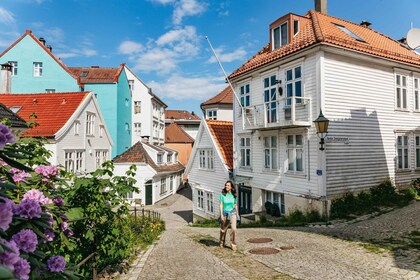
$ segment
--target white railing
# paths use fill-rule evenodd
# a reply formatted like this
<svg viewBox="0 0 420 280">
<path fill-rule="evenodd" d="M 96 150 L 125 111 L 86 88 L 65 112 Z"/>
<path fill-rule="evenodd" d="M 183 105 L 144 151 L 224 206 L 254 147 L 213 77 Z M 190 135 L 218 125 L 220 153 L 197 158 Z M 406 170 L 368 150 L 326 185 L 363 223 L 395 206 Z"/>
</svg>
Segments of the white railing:
<svg viewBox="0 0 420 280">
<path fill-rule="evenodd" d="M 243 129 L 258 129 L 271 128 L 288 127 L 311 126 L 311 99 L 306 97 L 292 97 L 288 97 L 273 101 L 260 104 L 253 105 L 242 109 L 242 113 Z"/>
</svg>

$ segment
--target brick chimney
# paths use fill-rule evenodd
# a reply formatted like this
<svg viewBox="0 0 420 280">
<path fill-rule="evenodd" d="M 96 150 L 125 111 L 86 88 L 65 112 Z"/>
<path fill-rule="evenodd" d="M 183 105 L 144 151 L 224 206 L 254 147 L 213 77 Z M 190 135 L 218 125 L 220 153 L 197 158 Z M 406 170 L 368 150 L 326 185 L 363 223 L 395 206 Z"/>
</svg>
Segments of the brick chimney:
<svg viewBox="0 0 420 280">
<path fill-rule="evenodd" d="M 45 47 L 46 41 L 42 36 L 41 38 L 40 36 L 39 40 Z"/>
<path fill-rule="evenodd" d="M 327 14 L 327 0 L 315 0 L 315 10 L 321 13 L 326 14 Z"/>
<path fill-rule="evenodd" d="M 1 82 L 2 80 L 1 89 L 1 93 L 11 93 L 11 81 L 12 65 L 8 63 L 4 63 L 6 64 L 1 64 Z"/>
</svg>

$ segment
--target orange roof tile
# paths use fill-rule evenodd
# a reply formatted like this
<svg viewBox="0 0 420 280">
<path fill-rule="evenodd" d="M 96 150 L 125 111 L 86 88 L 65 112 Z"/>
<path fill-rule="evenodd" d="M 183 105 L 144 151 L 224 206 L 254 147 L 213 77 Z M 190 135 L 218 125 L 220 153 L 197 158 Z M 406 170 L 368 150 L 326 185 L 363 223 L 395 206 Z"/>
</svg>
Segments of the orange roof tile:
<svg viewBox="0 0 420 280">
<path fill-rule="evenodd" d="M 202 107 L 206 105 L 219 104 L 233 104 L 233 92 L 230 86 L 228 86 L 218 94 L 207 100 L 199 105 Z"/>
<path fill-rule="evenodd" d="M 165 127 L 165 143 L 193 143 L 194 139 L 187 133 L 177 124 L 176 123 L 172 123 Z"/>
<path fill-rule="evenodd" d="M 20 117 L 27 121 L 34 121 L 40 125 L 29 129 L 24 134 L 24 136 L 33 137 L 53 137 L 66 123 L 89 93 L 90 92 L 67 92 L 65 93 L 49 93 L 27 94 L 0 94 L 0 102 L 9 107 L 18 106 L 22 108 L 17 113 Z M 29 117 L 34 113 L 36 114 L 37 118 Z"/>
<path fill-rule="evenodd" d="M 200 120 L 200 119 L 197 115 L 193 114 L 188 111 L 184 110 L 165 110 L 165 117 L 166 119 L 185 120 Z"/>
<path fill-rule="evenodd" d="M 171 172 L 171 171 L 175 172 L 183 170 L 184 166 L 178 162 L 174 164 L 164 165 L 157 165 L 149 155 L 143 146 L 143 143 L 137 142 L 125 152 L 115 157 L 113 160 L 114 163 L 144 163 L 150 165 L 155 171 L 160 172 Z"/>
<path fill-rule="evenodd" d="M 226 121 L 212 120 L 206 120 L 207 126 L 208 124 L 209 129 L 217 144 L 229 169 L 233 169 L 233 122 Z"/>
<path fill-rule="evenodd" d="M 362 26 L 339 18 L 324 14 L 311 10 L 304 17 L 293 15 L 301 21 L 300 31 L 290 42 L 290 43 L 272 51 L 270 49 L 270 44 L 268 44 L 255 55 L 232 73 L 228 78 L 233 78 L 279 59 L 315 44 L 321 44 L 341 47 L 363 53 L 417 66 L 420 66 L 420 55 L 402 45 L 397 41 L 374 30 L 368 27 Z M 343 26 L 364 40 L 365 42 L 357 40 L 340 29 L 336 24 Z"/>
<path fill-rule="evenodd" d="M 78 79 L 63 62 L 52 53 L 49 48 L 48 48 L 37 38 L 33 35 L 31 30 L 26 30 L 24 34 L 19 38 L 11 45 L 5 50 L 0 54 L 0 58 L 1 57 L 16 45 L 21 41 L 24 37 L 29 36 L 39 45 L 61 66 L 64 70 L 70 74 L 73 78 Z"/>
<path fill-rule="evenodd" d="M 117 68 L 103 68 L 94 66 L 90 67 L 69 67 L 70 71 L 76 76 L 79 77 L 81 85 L 82 84 L 107 83 L 114 83 L 118 82 L 118 79 L 124 67 L 124 64 L 122 64 Z"/>
</svg>

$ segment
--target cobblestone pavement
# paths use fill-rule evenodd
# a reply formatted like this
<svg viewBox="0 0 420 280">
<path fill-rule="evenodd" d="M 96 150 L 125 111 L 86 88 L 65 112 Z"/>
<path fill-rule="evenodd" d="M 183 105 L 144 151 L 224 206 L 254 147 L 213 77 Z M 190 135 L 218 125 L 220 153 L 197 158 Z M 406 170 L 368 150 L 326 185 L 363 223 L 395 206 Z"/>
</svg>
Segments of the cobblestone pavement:
<svg viewBox="0 0 420 280">
<path fill-rule="evenodd" d="M 391 252 L 385 251 L 379 254 L 368 251 L 357 242 L 353 242 L 333 237 L 346 233 L 347 237 L 353 235 L 363 235 L 368 238 L 380 236 L 387 238 L 398 232 L 418 229 L 418 203 L 363 222 L 335 228 L 240 228 L 238 235 L 238 251 L 234 252 L 228 248 L 219 249 L 217 242 L 219 230 L 215 228 L 203 228 L 189 227 L 186 222 L 192 220 L 190 193 L 184 190 L 179 194 L 175 195 L 155 205 L 153 209 L 159 211 L 166 222 L 167 228 L 154 248 L 148 251 L 148 257 L 143 257 L 129 279 L 315 279 L 420 279 L 420 275 L 415 267 L 404 268 L 400 266 Z M 277 254 L 265 255 L 257 255 L 249 253 L 251 249 L 263 247 L 280 249 Z M 259 244 L 246 242 L 251 238 L 272 238 L 272 242 Z M 406 222 L 406 227 L 400 226 Z M 387 215 L 396 215 L 391 218 Z M 408 222 L 402 221 L 404 217 Z"/>
</svg>

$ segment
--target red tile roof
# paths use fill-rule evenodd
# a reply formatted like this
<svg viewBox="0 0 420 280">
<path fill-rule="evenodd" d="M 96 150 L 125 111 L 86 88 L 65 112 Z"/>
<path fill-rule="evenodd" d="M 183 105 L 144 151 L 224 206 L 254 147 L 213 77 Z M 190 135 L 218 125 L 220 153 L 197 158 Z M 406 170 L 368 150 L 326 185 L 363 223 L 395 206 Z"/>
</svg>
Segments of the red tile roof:
<svg viewBox="0 0 420 280">
<path fill-rule="evenodd" d="M 176 123 L 172 123 L 165 127 L 165 143 L 193 143 L 194 139 L 187 133 L 177 124 Z"/>
<path fill-rule="evenodd" d="M 114 163 L 144 163 L 150 165 L 155 171 L 160 172 L 175 172 L 182 171 L 185 167 L 180 163 L 178 162 L 174 164 L 164 165 L 157 165 L 149 155 L 143 146 L 143 143 L 137 142 L 125 152 L 115 157 L 113 160 Z"/>
<path fill-rule="evenodd" d="M 230 86 L 228 86 L 222 91 L 218 94 L 207 100 L 199 105 L 202 107 L 207 105 L 218 104 L 233 104 L 233 92 Z"/>
<path fill-rule="evenodd" d="M 188 111 L 184 110 L 165 110 L 165 117 L 166 119 L 185 120 L 200 120 L 200 119 L 197 115 L 193 114 Z"/>
<path fill-rule="evenodd" d="M 28 94 L 0 94 L 0 102 L 9 107 L 18 106 L 22 108 L 17 113 L 20 117 L 27 121 L 34 121 L 40 125 L 29 129 L 24 134 L 24 136 L 33 137 L 53 137 L 65 124 L 87 96 L 90 92 L 69 92 L 67 93 L 50 93 Z M 30 115 L 34 113 L 37 117 L 35 118 Z"/>
<path fill-rule="evenodd" d="M 95 66 L 89 67 L 69 67 L 70 71 L 76 76 L 80 78 L 80 83 L 83 84 L 109 83 L 114 83 L 118 82 L 118 79 L 121 73 L 124 68 L 124 64 L 122 64 L 117 68 L 103 68 Z"/>
<path fill-rule="evenodd" d="M 217 144 L 229 169 L 233 169 L 233 122 L 226 121 L 212 120 L 206 120 L 207 126 L 208 124 L 209 129 Z"/>
<path fill-rule="evenodd" d="M 420 66 L 420 55 L 402 45 L 397 41 L 374 30 L 368 27 L 362 26 L 339 18 L 324 14 L 311 10 L 304 17 L 293 15 L 296 18 L 300 20 L 300 31 L 295 37 L 291 39 L 290 43 L 275 50 L 271 51 L 269 43 L 250 59 L 232 73 L 228 78 L 233 78 L 249 71 L 270 63 L 276 60 L 291 54 L 315 44 L 319 44 L 335 46 L 344 48 L 358 52 L 413 65 Z M 337 27 L 337 24 L 343 26 L 364 40 L 364 42 L 355 39 Z"/>
<path fill-rule="evenodd" d="M 78 79 L 78 77 L 74 75 L 64 63 L 51 52 L 49 48 L 48 48 L 37 38 L 33 35 L 31 30 L 26 30 L 24 34 L 19 38 L 11 45 L 5 50 L 0 54 L 0 58 L 1 57 L 16 45 L 21 41 L 24 37 L 29 36 L 39 45 L 43 48 L 45 52 L 53 58 L 64 70 L 70 74 L 73 78 Z"/>
</svg>

